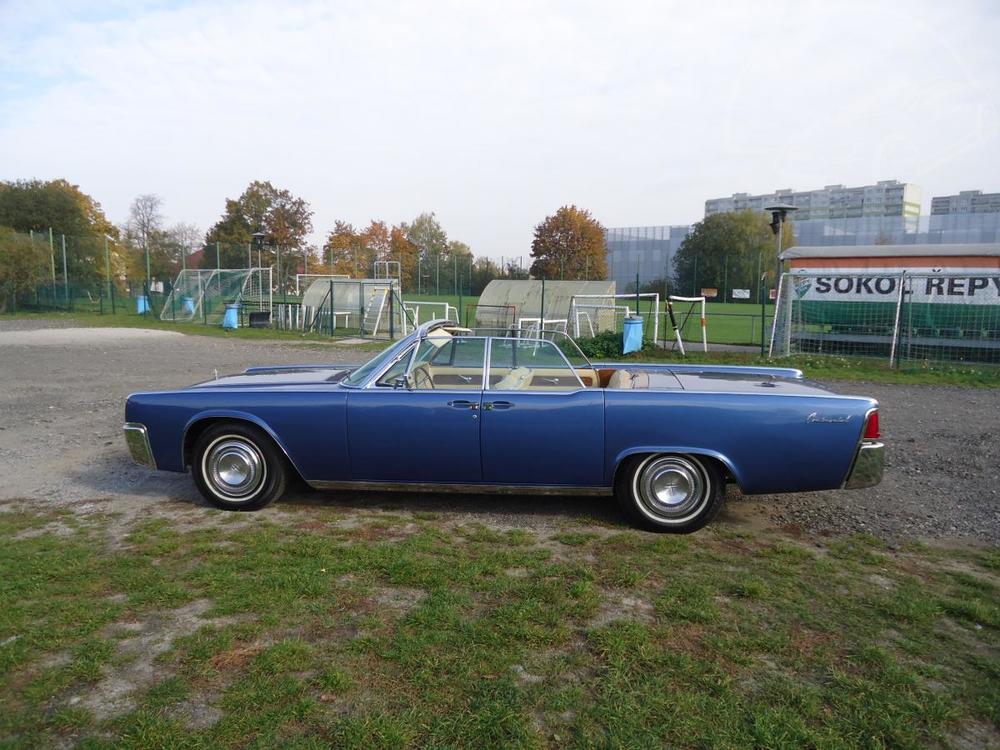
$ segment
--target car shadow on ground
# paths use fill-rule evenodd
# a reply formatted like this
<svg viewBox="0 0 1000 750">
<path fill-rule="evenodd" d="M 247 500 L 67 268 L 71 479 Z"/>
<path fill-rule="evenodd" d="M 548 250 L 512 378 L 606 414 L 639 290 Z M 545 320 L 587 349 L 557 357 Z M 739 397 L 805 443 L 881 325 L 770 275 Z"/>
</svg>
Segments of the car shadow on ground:
<svg viewBox="0 0 1000 750">
<path fill-rule="evenodd" d="M 589 521 L 626 526 L 612 496 L 566 496 L 495 493 L 447 493 L 370 490 L 313 490 L 300 481 L 295 481 L 276 506 L 287 508 L 326 507 L 358 511 L 457 514 L 504 525 L 532 524 L 539 519 Z M 127 455 L 112 452 L 71 473 L 69 477 L 75 484 L 92 490 L 94 497 L 128 496 L 152 501 L 179 502 L 198 507 L 210 507 L 195 487 L 189 473 L 155 471 L 134 464 Z"/>
</svg>

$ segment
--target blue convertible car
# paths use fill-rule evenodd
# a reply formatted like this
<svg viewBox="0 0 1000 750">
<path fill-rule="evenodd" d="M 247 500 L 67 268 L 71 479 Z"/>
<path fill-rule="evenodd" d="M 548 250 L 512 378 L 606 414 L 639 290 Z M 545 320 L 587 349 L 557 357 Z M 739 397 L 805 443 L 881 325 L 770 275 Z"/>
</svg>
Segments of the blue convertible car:
<svg viewBox="0 0 1000 750">
<path fill-rule="evenodd" d="M 522 493 L 615 494 L 629 519 L 655 531 L 693 532 L 713 519 L 722 505 L 726 481 L 751 494 L 868 487 L 881 481 L 883 461 L 876 400 L 838 395 L 804 379 L 798 370 L 783 368 L 590 363 L 568 336 L 546 332 L 528 338 L 518 331 L 473 331 L 443 320 L 420 327 L 360 367 L 329 366 L 259 367 L 178 390 L 132 394 L 126 404 L 125 436 L 134 459 L 153 468 L 178 472 L 190 470 L 201 493 L 212 505 L 231 510 L 259 509 L 282 495 L 288 479 L 296 474 L 313 488 L 379 488 Z"/>
</svg>

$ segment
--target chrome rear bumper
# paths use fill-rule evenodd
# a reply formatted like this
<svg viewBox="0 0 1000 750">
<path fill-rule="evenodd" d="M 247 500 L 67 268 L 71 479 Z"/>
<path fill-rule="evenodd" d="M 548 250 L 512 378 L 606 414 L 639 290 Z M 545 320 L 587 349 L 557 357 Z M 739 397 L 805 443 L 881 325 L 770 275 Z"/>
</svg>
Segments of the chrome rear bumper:
<svg viewBox="0 0 1000 750">
<path fill-rule="evenodd" d="M 880 483 L 883 476 L 884 466 L 884 444 L 880 442 L 864 442 L 858 447 L 858 452 L 853 465 L 844 484 L 844 489 L 859 489 L 874 486 Z"/>
<path fill-rule="evenodd" d="M 155 469 L 156 465 L 150 446 L 146 427 L 140 423 L 126 422 L 123 428 L 126 443 L 129 449 L 131 456 L 135 462 L 149 467 Z"/>
</svg>

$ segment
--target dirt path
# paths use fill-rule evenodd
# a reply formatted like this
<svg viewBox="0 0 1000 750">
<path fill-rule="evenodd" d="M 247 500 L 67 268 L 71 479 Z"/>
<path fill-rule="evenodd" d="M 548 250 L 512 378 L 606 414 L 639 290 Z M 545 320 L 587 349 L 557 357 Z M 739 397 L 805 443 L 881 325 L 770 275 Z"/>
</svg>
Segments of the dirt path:
<svg viewBox="0 0 1000 750">
<path fill-rule="evenodd" d="M 202 503 L 188 476 L 150 471 L 130 463 L 120 433 L 125 397 L 132 391 L 174 387 L 241 370 L 250 364 L 343 363 L 364 361 L 372 354 L 330 345 L 319 351 L 294 344 L 225 339 L 137 329 L 76 328 L 24 320 L 0 322 L 0 498 L 23 498 L 54 505 L 75 505 L 98 499 L 112 498 L 116 508 L 131 514 L 168 499 L 181 514 Z M 864 531 L 888 538 L 956 538 L 999 544 L 1000 535 L 1000 390 L 850 383 L 835 386 L 840 392 L 872 395 L 882 402 L 882 427 L 889 449 L 887 474 L 880 487 L 854 492 L 832 492 L 748 498 L 732 493 L 722 521 L 750 527 L 783 526 L 806 533 L 841 533 Z M 585 515 L 619 523 L 613 503 L 605 498 L 561 498 L 412 495 L 373 493 L 337 493 L 290 497 L 286 502 L 331 503 L 348 509 L 392 508 L 403 512 L 438 511 L 472 518 L 495 526 L 554 527 Z"/>
</svg>

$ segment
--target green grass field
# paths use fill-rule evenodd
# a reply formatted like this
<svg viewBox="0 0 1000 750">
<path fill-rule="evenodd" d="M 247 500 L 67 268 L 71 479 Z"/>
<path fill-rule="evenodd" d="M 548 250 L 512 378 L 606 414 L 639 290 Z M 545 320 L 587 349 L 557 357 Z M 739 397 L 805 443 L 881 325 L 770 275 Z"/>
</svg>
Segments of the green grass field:
<svg viewBox="0 0 1000 750">
<path fill-rule="evenodd" d="M 721 525 L 686 538 L 642 533 L 597 520 L 546 533 L 457 524 L 435 513 L 342 512 L 330 506 L 285 504 L 280 519 L 198 509 L 196 526 L 150 515 L 129 523 L 97 512 L 85 516 L 9 507 L 0 516 L 0 746 L 7 748 L 380 748 L 384 747 L 535 748 L 551 747 L 856 748 L 988 747 L 1000 738 L 1000 557 L 995 549 L 932 548 L 911 543 L 894 552 L 867 536 L 807 543 L 790 536 L 742 533 Z"/>
</svg>

